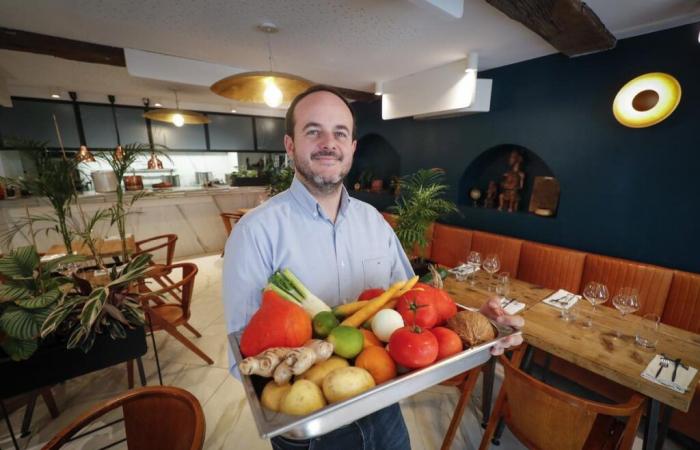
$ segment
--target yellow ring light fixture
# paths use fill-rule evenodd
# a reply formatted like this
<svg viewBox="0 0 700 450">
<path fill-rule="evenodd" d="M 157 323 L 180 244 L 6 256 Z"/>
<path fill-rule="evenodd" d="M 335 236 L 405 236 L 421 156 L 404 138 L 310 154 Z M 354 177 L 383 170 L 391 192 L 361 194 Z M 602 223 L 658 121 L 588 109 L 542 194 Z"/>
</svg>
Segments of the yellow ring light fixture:
<svg viewBox="0 0 700 450">
<path fill-rule="evenodd" d="M 613 103 L 613 113 L 618 122 L 625 126 L 633 128 L 642 128 L 652 126 L 666 119 L 678 106 L 681 96 L 681 87 L 678 81 L 671 75 L 659 72 L 645 74 L 633 79 L 624 85 L 617 94 Z"/>
</svg>

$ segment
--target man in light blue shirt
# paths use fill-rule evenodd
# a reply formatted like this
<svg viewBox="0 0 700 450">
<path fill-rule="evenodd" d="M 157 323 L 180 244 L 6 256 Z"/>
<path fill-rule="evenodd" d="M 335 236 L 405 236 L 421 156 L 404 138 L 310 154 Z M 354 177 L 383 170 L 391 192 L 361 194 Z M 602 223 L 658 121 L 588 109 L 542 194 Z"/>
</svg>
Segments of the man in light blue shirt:
<svg viewBox="0 0 700 450">
<path fill-rule="evenodd" d="M 355 299 L 366 288 L 386 288 L 393 282 L 409 278 L 414 273 L 395 233 L 375 208 L 349 196 L 342 183 L 350 169 L 356 145 L 356 135 L 354 115 L 347 101 L 334 89 L 317 85 L 297 97 L 291 104 L 286 117 L 285 149 L 295 166 L 295 178 L 290 189 L 274 197 L 245 215 L 235 227 L 226 245 L 223 275 L 223 297 L 228 333 L 242 330 L 260 305 L 262 290 L 275 270 L 288 268 L 318 297 L 332 307 Z M 311 441 L 293 441 L 280 437 L 272 438 L 274 449 L 309 448 L 405 450 L 410 448 L 409 437 L 399 408 L 396 404 Z M 232 362 L 232 373 L 238 376 Z"/>
</svg>

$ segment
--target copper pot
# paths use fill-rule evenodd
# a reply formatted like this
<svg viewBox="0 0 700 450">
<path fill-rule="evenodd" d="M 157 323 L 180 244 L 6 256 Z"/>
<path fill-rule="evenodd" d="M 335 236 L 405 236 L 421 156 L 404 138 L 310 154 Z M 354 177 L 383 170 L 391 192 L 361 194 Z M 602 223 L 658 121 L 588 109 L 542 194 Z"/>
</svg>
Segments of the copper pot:
<svg viewBox="0 0 700 450">
<path fill-rule="evenodd" d="M 125 188 L 128 191 L 143 190 L 144 186 L 143 184 L 142 177 L 137 175 L 130 176 L 124 176 L 124 180 Z"/>
</svg>

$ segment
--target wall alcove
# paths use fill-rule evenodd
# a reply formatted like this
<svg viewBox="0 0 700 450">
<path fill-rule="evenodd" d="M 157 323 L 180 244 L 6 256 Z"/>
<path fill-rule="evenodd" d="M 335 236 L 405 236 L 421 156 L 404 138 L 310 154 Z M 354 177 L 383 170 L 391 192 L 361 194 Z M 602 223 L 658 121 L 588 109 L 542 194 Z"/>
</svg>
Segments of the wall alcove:
<svg viewBox="0 0 700 450">
<path fill-rule="evenodd" d="M 355 183 L 358 182 L 363 174 L 372 174 L 371 179 L 379 179 L 383 180 L 383 193 L 389 193 L 391 178 L 400 175 L 400 157 L 396 149 L 383 137 L 377 134 L 368 134 L 358 140 L 353 164 L 351 169 L 346 178 L 347 187 L 349 191 L 353 191 Z M 370 186 L 363 186 L 363 189 L 368 188 Z"/>
<path fill-rule="evenodd" d="M 481 198 L 478 202 L 478 207 L 483 207 L 487 192 L 489 181 L 495 181 L 500 186 L 503 176 L 509 169 L 509 156 L 514 149 L 523 156 L 523 163 L 521 169 L 525 174 L 525 180 L 523 188 L 520 192 L 520 201 L 517 213 L 528 213 L 528 207 L 533 189 L 535 177 L 549 177 L 556 178 L 552 171 L 541 157 L 531 150 L 515 144 L 502 144 L 487 149 L 474 159 L 464 172 L 459 182 L 458 201 L 459 205 L 467 207 L 474 206 L 469 194 L 471 189 L 476 188 L 480 190 L 482 194 Z M 496 199 L 494 211 L 499 204 Z"/>
</svg>

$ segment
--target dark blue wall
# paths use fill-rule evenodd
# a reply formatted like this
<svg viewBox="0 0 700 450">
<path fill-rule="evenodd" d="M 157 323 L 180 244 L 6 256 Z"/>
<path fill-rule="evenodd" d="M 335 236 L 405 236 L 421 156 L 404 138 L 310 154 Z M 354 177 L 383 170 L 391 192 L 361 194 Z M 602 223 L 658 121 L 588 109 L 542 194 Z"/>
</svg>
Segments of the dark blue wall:
<svg viewBox="0 0 700 450">
<path fill-rule="evenodd" d="M 455 118 L 424 121 L 409 119 L 382 121 L 380 102 L 356 106 L 360 136 L 376 132 L 400 153 L 402 175 L 426 167 L 446 168 L 452 199 L 457 201 L 459 180 L 467 166 L 482 152 L 497 145 L 507 143 L 520 145 L 533 151 L 543 159 L 561 183 L 560 204 L 556 218 L 542 218 L 527 214 L 511 214 L 476 208 L 463 208 L 463 217 L 451 217 L 444 222 L 508 235 L 700 273 L 700 86 L 700 23 L 619 41 L 615 50 L 572 59 L 558 54 L 479 73 L 480 78 L 493 78 L 491 112 Z M 676 111 L 662 123 L 645 129 L 625 128 L 614 119 L 611 106 L 617 91 L 628 81 L 641 74 L 656 71 L 671 73 L 682 85 L 682 99 Z"/>
</svg>

